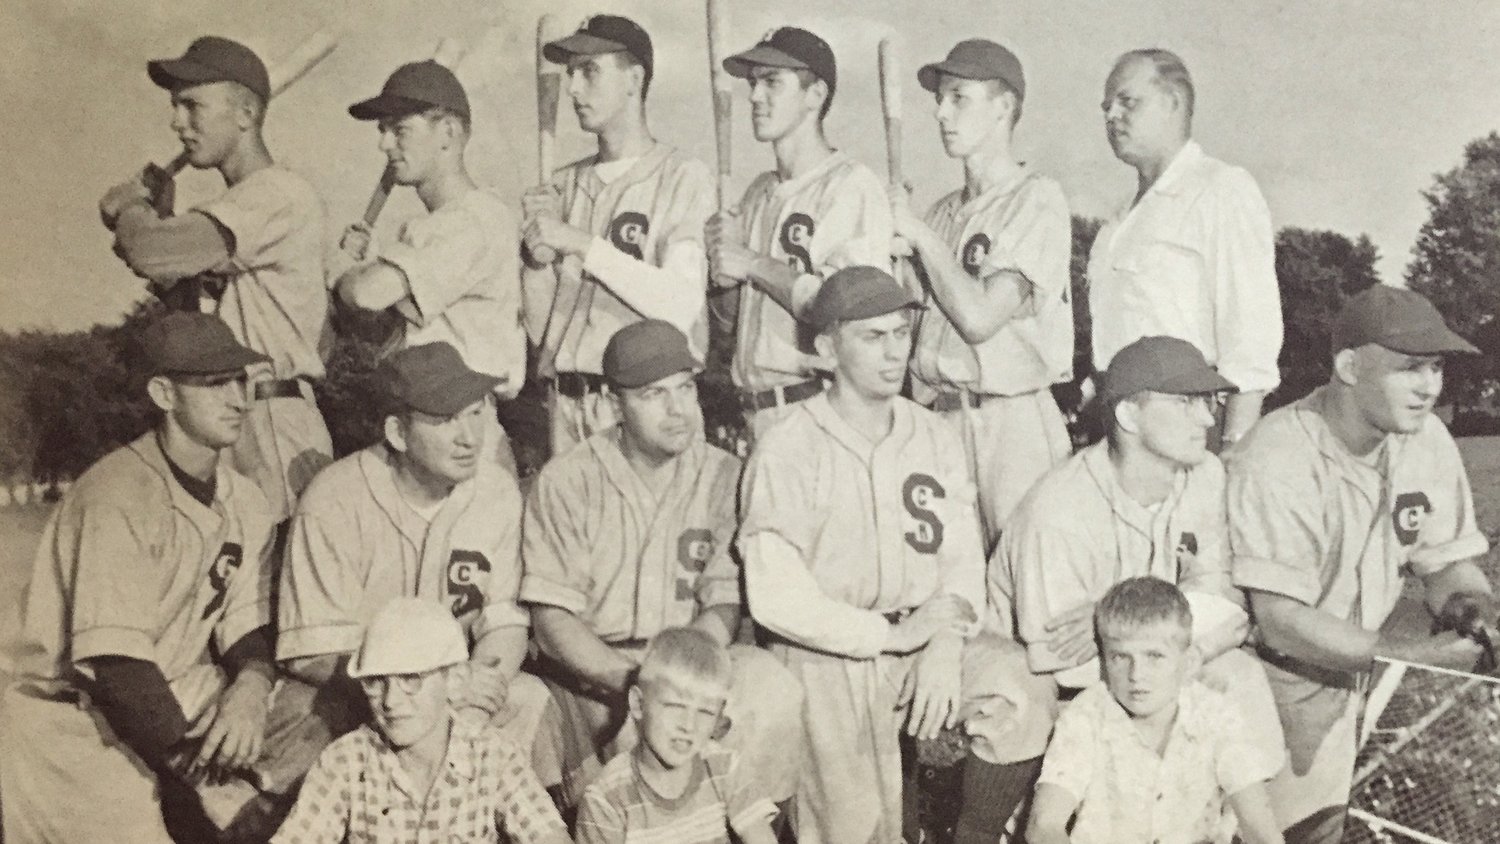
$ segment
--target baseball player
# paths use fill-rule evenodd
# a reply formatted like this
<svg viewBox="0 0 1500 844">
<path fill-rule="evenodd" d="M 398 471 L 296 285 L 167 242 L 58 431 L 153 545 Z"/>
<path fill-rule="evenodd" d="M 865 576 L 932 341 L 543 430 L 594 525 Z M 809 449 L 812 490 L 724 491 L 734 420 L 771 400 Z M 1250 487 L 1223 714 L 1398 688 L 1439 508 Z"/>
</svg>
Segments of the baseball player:
<svg viewBox="0 0 1500 844">
<path fill-rule="evenodd" d="M 1150 49 L 1127 52 L 1116 62 L 1106 82 L 1103 107 L 1108 138 L 1116 157 L 1137 171 L 1138 188 L 1131 202 L 1101 228 L 1092 246 L 1088 264 L 1089 300 L 1095 370 L 1102 373 L 1119 349 L 1143 335 L 1177 336 L 1195 345 L 1240 391 L 1228 399 L 1221 428 L 1223 445 L 1230 445 L 1247 431 L 1260 415 L 1262 399 L 1279 383 L 1278 357 L 1284 336 L 1274 260 L 1274 239 L 1269 211 L 1254 178 L 1243 169 L 1208 156 L 1190 135 L 1196 91 L 1182 59 L 1167 50 Z"/>
<path fill-rule="evenodd" d="M 821 392 L 824 381 L 815 375 L 810 339 L 797 321 L 828 274 L 850 265 L 889 266 L 893 232 L 889 200 L 875 172 L 829 145 L 822 126 L 838 85 L 835 57 L 827 43 L 813 33 L 793 27 L 775 29 L 753 48 L 723 60 L 726 71 L 748 81 L 755 138 L 772 146 L 777 167 L 755 178 L 735 212 L 714 215 L 707 228 L 710 274 L 716 283 L 727 286 L 740 285 L 737 333 L 732 372 L 752 434 L 757 435 L 797 403 Z"/>
<path fill-rule="evenodd" d="M 943 415 L 959 430 L 974 475 L 987 547 L 992 547 L 1016 504 L 1036 479 L 1069 454 L 1071 444 L 1064 422 L 1049 387 L 1072 379 L 1073 329 L 1070 292 L 1071 219 L 1059 184 L 1014 160 L 1010 141 L 1024 101 L 1025 79 L 1020 62 L 1006 47 L 978 38 L 958 43 L 943 61 L 920 68 L 918 82 L 936 96 L 938 124 L 946 153 L 964 162 L 965 185 L 937 202 L 922 221 L 911 212 L 904 186 L 892 186 L 892 204 L 897 234 L 913 246 L 913 268 L 922 276 L 927 304 L 917 328 L 911 369 L 913 397 Z"/>
<path fill-rule="evenodd" d="M 419 597 L 442 603 L 461 621 L 471 646 L 472 704 L 500 718 L 517 743 L 529 749 L 548 696 L 539 681 L 518 672 L 527 647 L 528 615 L 515 602 L 521 575 L 518 552 L 521 500 L 513 477 L 481 458 L 485 431 L 494 415 L 491 396 L 500 379 L 468 368 L 452 345 L 438 342 L 402 349 L 383 360 L 377 376 L 392 405 L 384 420 L 384 441 L 337 461 L 316 477 L 293 517 L 279 592 L 277 656 L 291 674 L 315 686 L 330 686 L 354 712 L 361 698 L 348 682 L 344 667 L 365 625 L 381 607 L 396 597 Z M 354 726 L 346 720 L 330 719 L 331 733 Z M 539 773 L 548 780 L 547 762 Z"/>
<path fill-rule="evenodd" d="M 764 435 L 749 459 L 741 490 L 743 518 L 738 544 L 744 563 L 748 605 L 757 623 L 772 634 L 771 652 L 801 681 L 807 699 L 801 711 L 809 761 L 797 793 L 797 837 L 802 842 L 898 842 L 902 833 L 901 759 L 898 738 L 904 720 L 907 733 L 926 740 L 961 722 L 974 739 L 974 753 L 993 763 L 1013 762 L 1007 734 L 1035 732 L 1029 722 L 1052 719 L 1045 690 L 1027 670 L 1019 646 L 978 629 L 985 609 L 984 561 L 971 481 L 957 437 L 937 415 L 899 396 L 909 360 L 911 296 L 883 269 L 855 266 L 833 273 L 803 312 L 820 354 L 834 366 L 831 390 L 801 403 Z"/>
<path fill-rule="evenodd" d="M 1377 656 L 1471 671 L 1482 650 L 1476 639 L 1492 639 L 1500 607 L 1476 561 L 1489 547 L 1477 525 L 1467 476 L 1453 438 L 1432 410 L 1441 391 L 1444 357 L 1478 350 L 1447 328 L 1437 310 L 1416 292 L 1378 285 L 1346 301 L 1333 327 L 1333 372 L 1329 383 L 1297 402 L 1267 415 L 1228 457 L 1228 507 L 1233 582 L 1247 591 L 1259 634 L 1260 652 L 1286 732 L 1290 764 L 1270 785 L 1272 801 L 1289 843 L 1340 841 L 1356 749 L 1356 724 L 1365 699 L 1372 659 Z M 1441 632 L 1414 636 L 1381 630 L 1401 595 L 1407 573 L 1418 577 Z"/>
<path fill-rule="evenodd" d="M 1101 677 L 1094 623 L 1094 607 L 1114 585 L 1130 577 L 1153 576 L 1181 586 L 1193 611 L 1192 645 L 1206 666 L 1204 679 L 1242 706 L 1241 714 L 1268 752 L 1253 763 L 1269 775 L 1282 765 L 1281 732 L 1266 680 L 1251 656 L 1238 650 L 1249 630 L 1243 595 L 1230 584 L 1223 465 L 1206 447 L 1219 397 L 1234 389 L 1189 342 L 1171 337 L 1145 337 L 1116 354 L 1102 380 L 1101 404 L 1109 413 L 1108 440 L 1094 444 L 1043 476 L 1017 507 L 988 570 L 991 600 L 1025 646 L 1031 671 L 1054 679 L 1065 697 L 1097 684 Z M 1013 766 L 1011 781 L 1031 786 L 1039 773 L 1039 758 Z"/>
<path fill-rule="evenodd" d="M 328 298 L 323 271 L 323 209 L 309 182 L 272 161 L 261 134 L 270 90 L 266 69 L 257 55 L 237 42 L 208 35 L 193 42 L 182 57 L 148 62 L 149 78 L 172 95 L 172 126 L 194 168 L 218 170 L 228 188 L 221 196 L 182 214 L 159 219 L 142 176 L 113 187 L 100 202 L 101 218 L 116 236 L 115 250 L 135 273 L 147 279 L 166 300 L 180 307 L 217 313 L 239 342 L 270 358 L 251 370 L 250 405 L 243 432 L 231 450 L 234 467 L 259 485 L 278 524 L 290 515 L 297 495 L 332 455 L 331 439 L 315 403 L 310 381 L 325 374 L 319 344 L 329 339 Z"/>
<path fill-rule="evenodd" d="M 263 494 L 219 457 L 240 435 L 247 407 L 246 368 L 265 363 L 266 357 L 239 344 L 221 320 L 199 313 L 171 313 L 147 329 L 143 344 L 153 372 L 146 389 L 160 418 L 153 430 L 102 458 L 78 480 L 48 520 L 25 596 L 17 679 L 5 692 L 0 738 L 0 788 L 4 794 L 4 839 L 14 842 L 155 842 L 215 840 L 189 789 L 207 773 L 218 776 L 246 769 L 259 759 L 265 741 L 273 679 L 268 558 L 274 522 Z M 168 827 L 163 815 L 163 800 L 184 813 Z"/>
<path fill-rule="evenodd" d="M 519 596 L 531 606 L 544 672 L 564 715 L 565 795 L 573 806 L 609 758 L 637 741 L 625 696 L 647 645 L 662 628 L 692 625 L 728 646 L 740 625 L 739 571 L 729 555 L 736 524 L 734 505 L 741 461 L 705 441 L 694 376 L 699 364 L 685 335 L 665 321 L 643 320 L 619 330 L 606 347 L 602 363 L 618 423 L 544 466 L 529 497 L 522 532 L 525 573 Z M 801 757 L 781 739 L 795 729 L 801 698 L 796 682 L 762 650 L 734 645 L 734 694 L 728 713 L 733 725 L 725 739 L 767 798 L 777 802 L 791 795 Z"/>
<path fill-rule="evenodd" d="M 379 95 L 350 106 L 349 113 L 358 120 L 377 121 L 381 147 L 394 171 L 396 184 L 412 186 L 430 214 L 405 224 L 396 243 L 371 251 L 369 227 L 361 221 L 346 229 L 343 246 L 360 263 L 342 274 L 336 284 L 337 294 L 349 305 L 367 310 L 395 309 L 403 318 L 403 347 L 442 341 L 454 346 L 470 369 L 497 377 L 496 400 L 514 398 L 525 376 L 526 340 L 520 321 L 519 252 L 519 221 L 492 190 L 479 190 L 465 167 L 464 150 L 470 134 L 470 107 L 466 92 L 450 70 L 431 60 L 404 65 L 389 76 Z M 505 431 L 497 421 L 487 427 L 485 454 L 495 457 L 514 475 L 514 458 Z"/>
<path fill-rule="evenodd" d="M 696 349 L 706 349 L 704 225 L 713 201 L 713 180 L 707 166 L 654 139 L 647 125 L 645 104 L 655 68 L 651 38 L 633 20 L 613 15 L 594 15 L 574 34 L 544 46 L 545 58 L 568 67 L 567 89 L 582 129 L 597 137 L 598 152 L 560 169 L 551 184 L 536 187 L 525 194 L 523 297 L 526 328 L 539 353 L 536 372 L 549 386 L 553 454 L 558 454 L 614 423 L 613 403 L 604 396 L 600 355 L 616 330 L 645 318 L 663 319 L 690 337 Z M 536 259 L 549 251 L 557 258 L 545 266 Z"/>
</svg>

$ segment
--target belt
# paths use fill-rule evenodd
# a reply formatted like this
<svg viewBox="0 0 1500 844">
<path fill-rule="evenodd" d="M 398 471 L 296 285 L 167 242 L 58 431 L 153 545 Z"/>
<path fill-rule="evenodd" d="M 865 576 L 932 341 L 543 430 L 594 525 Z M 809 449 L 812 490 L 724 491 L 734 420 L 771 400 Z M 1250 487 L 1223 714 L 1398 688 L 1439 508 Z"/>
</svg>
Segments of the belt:
<svg viewBox="0 0 1500 844">
<path fill-rule="evenodd" d="M 985 395 L 967 390 L 944 392 L 938 393 L 936 397 L 927 407 L 936 412 L 948 412 L 960 409 L 966 405 L 971 409 L 978 409 L 981 405 Z"/>
<path fill-rule="evenodd" d="M 914 612 L 916 608 L 907 608 L 889 611 L 882 613 L 883 617 L 890 623 L 894 625 L 899 623 Z"/>
<path fill-rule="evenodd" d="M 550 381 L 553 388 L 559 393 L 570 398 L 579 399 L 593 393 L 601 393 L 605 383 L 603 378 L 600 374 L 585 372 L 565 371 L 556 373 Z"/>
<path fill-rule="evenodd" d="M 745 391 L 740 392 L 740 404 L 743 410 L 748 413 L 795 403 L 813 397 L 824 390 L 823 380 L 815 378 L 791 386 L 777 387 L 757 392 Z"/>
<path fill-rule="evenodd" d="M 304 378 L 290 378 L 259 381 L 254 384 L 254 400 L 266 400 L 276 398 L 304 398 L 303 385 L 307 383 Z"/>
</svg>

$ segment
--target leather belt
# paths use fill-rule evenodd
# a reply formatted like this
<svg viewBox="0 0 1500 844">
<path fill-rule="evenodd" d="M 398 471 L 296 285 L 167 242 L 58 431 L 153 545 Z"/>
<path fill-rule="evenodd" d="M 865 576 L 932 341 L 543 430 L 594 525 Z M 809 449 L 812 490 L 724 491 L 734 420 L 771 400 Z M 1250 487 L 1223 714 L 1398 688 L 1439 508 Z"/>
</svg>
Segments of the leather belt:
<svg viewBox="0 0 1500 844">
<path fill-rule="evenodd" d="M 602 393 L 605 384 L 603 376 L 595 373 L 568 371 L 556 373 L 550 381 L 552 388 L 562 395 L 575 399 L 580 399 L 592 393 Z"/>
<path fill-rule="evenodd" d="M 949 392 L 939 392 L 937 396 L 927 407 L 936 412 L 949 412 L 961 409 L 966 405 L 971 409 L 978 409 L 981 405 L 985 395 L 966 390 Z"/>
<path fill-rule="evenodd" d="M 743 410 L 748 413 L 795 403 L 812 397 L 823 391 L 824 385 L 821 379 L 814 378 L 791 386 L 778 387 L 756 392 L 745 391 L 740 393 L 740 403 Z"/>
<path fill-rule="evenodd" d="M 276 398 L 304 398 L 303 385 L 308 382 L 301 378 L 292 378 L 290 379 L 275 379 L 256 382 L 254 386 L 254 400 L 264 400 Z"/>
</svg>

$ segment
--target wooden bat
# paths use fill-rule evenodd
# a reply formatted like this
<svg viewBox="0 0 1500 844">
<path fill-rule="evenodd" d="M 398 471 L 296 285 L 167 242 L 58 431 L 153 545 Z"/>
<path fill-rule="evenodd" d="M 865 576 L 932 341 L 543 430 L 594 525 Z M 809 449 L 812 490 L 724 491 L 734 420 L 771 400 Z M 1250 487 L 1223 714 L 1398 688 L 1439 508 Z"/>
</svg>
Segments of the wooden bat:
<svg viewBox="0 0 1500 844">
<path fill-rule="evenodd" d="M 728 0 L 707 0 L 708 57 L 711 74 L 717 166 L 716 192 L 718 210 L 725 211 L 729 204 L 729 181 L 732 170 L 731 145 L 732 113 L 732 78 L 722 63 L 728 52 Z"/>
<path fill-rule="evenodd" d="M 878 53 L 879 77 L 886 144 L 888 175 L 891 185 L 903 186 L 902 163 L 901 69 L 894 39 L 887 36 L 879 42 Z"/>
<path fill-rule="evenodd" d="M 549 184 L 555 170 L 556 140 L 561 89 L 561 67 L 545 59 L 543 52 L 544 46 L 557 37 L 558 25 L 556 16 L 548 14 L 540 17 L 537 24 L 535 58 L 536 68 L 538 123 L 538 184 Z M 531 257 L 540 264 L 550 264 L 557 258 L 553 249 L 539 245 Z"/>
<path fill-rule="evenodd" d="M 316 31 L 268 69 L 268 74 L 272 98 L 276 97 L 329 55 L 338 45 L 341 32 L 336 27 L 323 27 Z M 153 164 L 147 165 L 143 177 L 153 197 L 152 204 L 159 216 L 165 217 L 172 213 L 172 194 L 170 186 L 175 177 L 189 162 L 187 151 L 182 151 L 164 167 Z"/>
</svg>

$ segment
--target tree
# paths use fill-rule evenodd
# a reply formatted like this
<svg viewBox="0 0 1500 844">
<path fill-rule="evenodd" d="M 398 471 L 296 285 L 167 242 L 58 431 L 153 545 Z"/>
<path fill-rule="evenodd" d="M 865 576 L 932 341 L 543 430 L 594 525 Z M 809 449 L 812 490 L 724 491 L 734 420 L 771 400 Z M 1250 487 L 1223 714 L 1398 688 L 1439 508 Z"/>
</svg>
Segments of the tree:
<svg viewBox="0 0 1500 844">
<path fill-rule="evenodd" d="M 1282 382 L 1267 400 L 1269 408 L 1282 405 L 1301 397 L 1317 386 L 1327 382 L 1331 372 L 1330 349 L 1332 324 L 1345 299 L 1379 282 L 1375 265 L 1378 259 L 1376 247 L 1365 234 L 1354 240 L 1336 232 L 1287 227 L 1277 232 L 1275 246 L 1275 268 L 1279 286 L 1284 328 L 1284 341 L 1278 362 Z"/>
<path fill-rule="evenodd" d="M 1462 164 L 1437 176 L 1433 188 L 1423 193 L 1429 207 L 1429 218 L 1420 231 L 1406 275 L 1408 287 L 1427 296 L 1456 331 L 1480 347 L 1484 354 L 1455 360 L 1449 369 L 1445 383 L 1445 400 L 1456 404 L 1461 411 L 1474 409 L 1493 396 L 1500 383 L 1500 327 L 1495 319 L 1500 312 L 1500 134 L 1493 132 L 1466 145 Z"/>
</svg>

